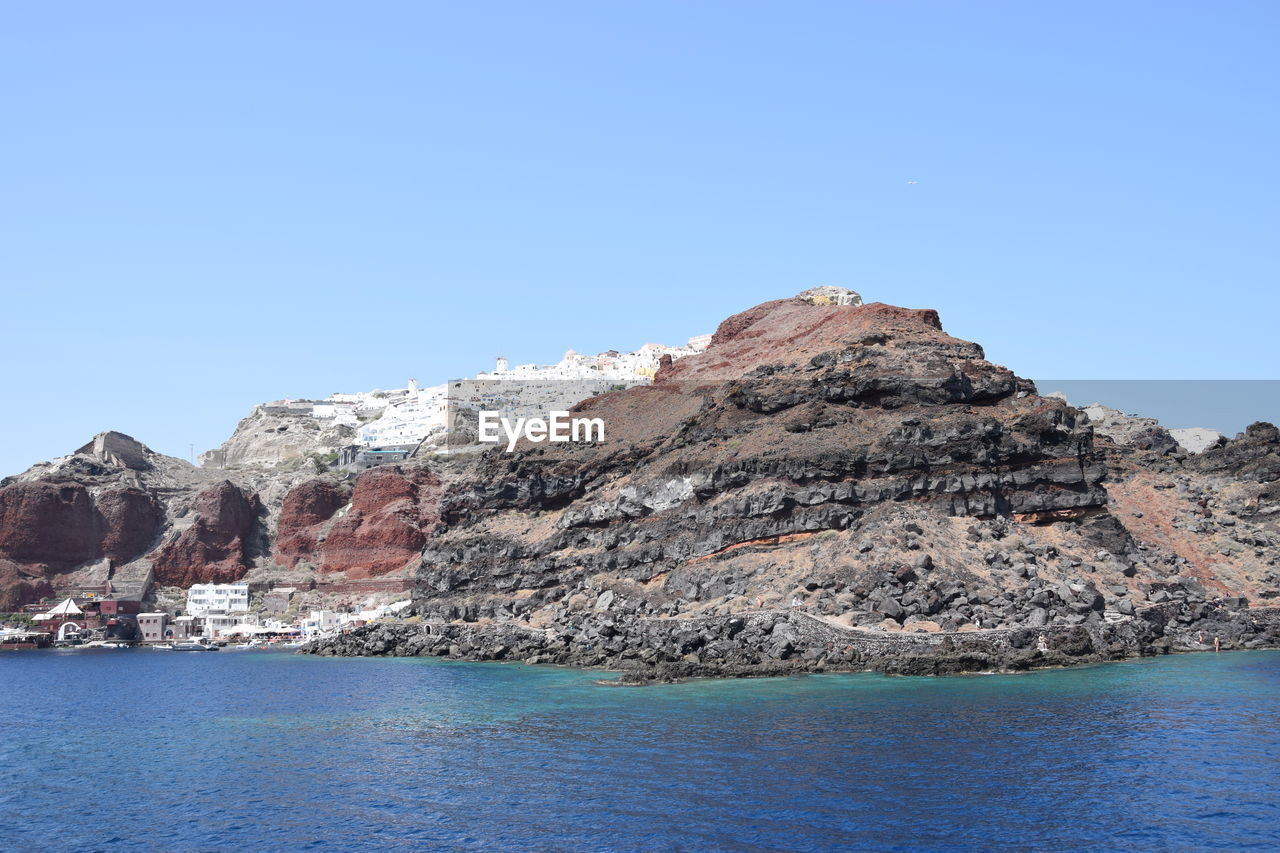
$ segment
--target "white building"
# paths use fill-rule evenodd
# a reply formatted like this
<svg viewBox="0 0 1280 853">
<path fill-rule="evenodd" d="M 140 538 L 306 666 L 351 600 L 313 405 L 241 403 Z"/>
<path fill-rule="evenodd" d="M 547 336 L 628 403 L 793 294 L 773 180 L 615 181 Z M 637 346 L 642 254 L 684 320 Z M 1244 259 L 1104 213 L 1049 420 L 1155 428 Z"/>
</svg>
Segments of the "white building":
<svg viewBox="0 0 1280 853">
<path fill-rule="evenodd" d="M 494 408 L 501 409 L 504 415 L 536 416 L 551 408 L 567 408 L 581 400 L 609 390 L 652 382 L 664 355 L 675 360 L 704 351 L 710 340 L 710 334 L 690 338 L 685 345 L 676 347 L 649 343 L 632 352 L 609 351 L 595 355 L 582 355 L 570 349 L 558 363 L 552 365 L 524 364 L 513 366 L 500 355 L 492 372 L 481 372 L 468 381 L 494 384 L 516 382 L 548 383 L 547 391 L 494 392 L 502 398 Z M 450 404 L 460 402 L 449 394 L 449 384 L 425 386 L 411 378 L 403 388 L 352 393 L 334 393 L 321 400 L 307 401 L 282 400 L 268 405 L 306 410 L 312 418 L 357 429 L 356 443 L 367 449 L 412 446 L 450 427 Z M 549 390 L 552 383 L 578 382 L 579 386 Z"/>
<path fill-rule="evenodd" d="M 247 583 L 231 583 L 229 584 L 195 584 L 189 589 L 187 599 L 187 612 L 192 615 L 203 616 L 212 613 L 228 614 L 232 612 L 249 610 L 249 587 Z"/>
<path fill-rule="evenodd" d="M 143 642 L 158 642 L 164 639 L 168 615 L 163 612 L 138 613 L 136 618 Z"/>
<path fill-rule="evenodd" d="M 663 355 L 669 355 L 673 360 L 703 352 L 710 341 L 710 336 L 697 336 L 680 348 L 649 343 L 632 352 L 622 353 L 610 351 L 592 356 L 580 354 L 572 350 L 567 351 L 562 359 L 555 365 L 524 364 L 511 367 L 504 357 L 498 356 L 494 372 L 477 374 L 476 380 L 608 380 L 620 383 L 639 384 L 651 382 Z"/>
<path fill-rule="evenodd" d="M 302 621 L 300 625 L 304 638 L 311 639 L 338 631 L 343 623 L 342 614 L 326 610 L 312 610 L 309 618 Z"/>
<path fill-rule="evenodd" d="M 415 445 L 433 431 L 443 429 L 447 422 L 448 403 L 447 386 L 443 384 L 424 388 L 418 386 L 415 380 L 410 380 L 410 386 L 404 394 L 385 406 L 380 417 L 360 427 L 358 441 L 368 447 Z"/>
<path fill-rule="evenodd" d="M 411 446 L 450 427 L 453 408 L 482 408 L 501 412 L 502 416 L 540 416 L 551 410 L 568 408 L 586 398 L 609 391 L 652 382 L 665 355 L 674 360 L 704 351 L 711 336 L 698 336 L 679 348 L 649 343 L 632 352 L 622 353 L 613 350 L 595 355 L 582 355 L 570 349 L 556 365 L 521 364 L 513 367 L 504 356 L 497 357 L 494 372 L 481 372 L 470 380 L 457 380 L 446 385 L 420 387 L 412 379 L 406 389 L 383 393 L 381 415 L 376 418 L 366 417 L 358 432 L 358 442 L 366 448 Z"/>
<path fill-rule="evenodd" d="M 211 612 L 204 615 L 202 620 L 203 626 L 202 636 L 210 638 L 218 638 L 231 633 L 241 624 L 242 616 L 237 614 L 218 612 Z"/>
</svg>

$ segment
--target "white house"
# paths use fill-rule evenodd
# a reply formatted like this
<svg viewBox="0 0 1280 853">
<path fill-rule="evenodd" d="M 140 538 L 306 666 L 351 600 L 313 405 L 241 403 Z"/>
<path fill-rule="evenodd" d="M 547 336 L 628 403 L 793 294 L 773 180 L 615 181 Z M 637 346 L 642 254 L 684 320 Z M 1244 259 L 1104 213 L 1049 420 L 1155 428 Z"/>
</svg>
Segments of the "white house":
<svg viewBox="0 0 1280 853">
<path fill-rule="evenodd" d="M 188 590 L 187 605 L 187 612 L 192 615 L 203 616 L 212 612 L 225 613 L 249 610 L 249 587 L 247 583 L 231 583 L 229 584 L 195 584 Z"/>
<path fill-rule="evenodd" d="M 342 625 L 341 614 L 326 610 L 312 610 L 309 618 L 301 622 L 301 629 L 305 638 L 310 639 L 323 635 L 336 632 Z"/>
</svg>

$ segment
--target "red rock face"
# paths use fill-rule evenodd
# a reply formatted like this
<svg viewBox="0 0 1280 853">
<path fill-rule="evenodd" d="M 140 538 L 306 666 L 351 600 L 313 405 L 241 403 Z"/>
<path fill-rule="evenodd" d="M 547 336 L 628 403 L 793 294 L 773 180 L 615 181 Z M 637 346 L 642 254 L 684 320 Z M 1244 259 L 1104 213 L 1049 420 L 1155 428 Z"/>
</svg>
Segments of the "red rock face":
<svg viewBox="0 0 1280 853">
<path fill-rule="evenodd" d="M 16 484 L 0 490 L 0 554 L 18 563 L 43 564 L 54 570 L 65 569 L 98 558 L 100 523 L 91 495 L 82 485 L 37 482 Z"/>
<path fill-rule="evenodd" d="M 345 485 L 321 478 L 302 483 L 290 490 L 284 499 L 278 523 L 274 559 L 278 564 L 291 568 L 304 559 L 314 562 L 319 537 L 325 525 L 341 507 L 345 506 L 351 498 L 351 490 Z"/>
<path fill-rule="evenodd" d="M 0 559 L 0 612 L 14 612 L 20 610 L 23 605 L 36 602 L 42 598 L 53 594 L 53 589 L 48 581 L 40 577 L 34 577 L 17 564 L 7 560 Z"/>
<path fill-rule="evenodd" d="M 728 318 L 719 325 L 706 352 L 681 359 L 658 373 L 658 380 L 698 380 L 735 378 L 764 365 L 799 365 L 818 355 L 832 351 L 833 347 L 908 341 L 914 346 L 930 346 L 943 350 L 953 346 L 972 348 L 981 357 L 981 347 L 951 337 L 944 332 L 937 312 L 930 309 L 910 309 L 879 303 L 872 303 L 853 309 L 831 306 L 816 307 L 795 298 L 764 303 Z"/>
<path fill-rule="evenodd" d="M 82 484 L 36 482 L 16 484 L 0 490 L 0 555 L 19 563 L 42 566 L 56 572 L 106 556 L 116 562 L 126 562 L 142 554 L 153 542 L 163 523 L 163 512 L 154 498 L 144 491 L 130 488 L 105 490 L 95 499 Z"/>
<path fill-rule="evenodd" d="M 97 496 L 96 505 L 102 521 L 102 534 L 100 544 L 101 555 L 109 558 L 115 563 L 128 562 L 145 552 L 153 543 L 164 523 L 164 512 L 153 495 L 138 489 L 127 488 L 106 490 Z"/>
<path fill-rule="evenodd" d="M 320 568 L 326 572 L 345 572 L 349 578 L 365 578 L 382 575 L 401 568 L 419 556 L 429 534 L 439 521 L 438 503 L 441 489 L 438 479 L 427 469 L 404 469 L 388 466 L 370 470 L 359 476 L 352 497 L 352 508 L 343 518 L 334 523 L 325 539 L 319 546 Z"/>
<path fill-rule="evenodd" d="M 152 562 L 157 583 L 187 587 L 194 583 L 219 583 L 237 580 L 245 575 L 251 560 L 249 544 L 254 536 L 262 505 L 256 495 L 247 495 L 231 483 L 225 481 L 198 494 L 195 503 L 195 519 L 192 525 L 156 552 Z"/>
</svg>

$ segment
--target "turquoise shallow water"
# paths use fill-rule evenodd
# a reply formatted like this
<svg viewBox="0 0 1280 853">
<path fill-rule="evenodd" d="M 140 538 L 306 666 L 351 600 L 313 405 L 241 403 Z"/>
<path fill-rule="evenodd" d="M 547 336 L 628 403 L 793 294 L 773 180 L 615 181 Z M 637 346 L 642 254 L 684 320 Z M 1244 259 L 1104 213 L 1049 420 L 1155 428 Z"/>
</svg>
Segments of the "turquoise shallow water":
<svg viewBox="0 0 1280 853">
<path fill-rule="evenodd" d="M 623 688 L 598 686 L 599 673 L 515 665 L 463 664 L 424 659 L 321 659 L 257 652 L 190 654 L 132 650 L 91 652 L 21 652 L 0 654 L 0 846 L 8 850 L 115 850 L 409 850 L 1118 850 L 1279 849 L 1280 845 L 1280 652 L 1195 655 L 1025 675 L 927 679 L 840 675 Z"/>
</svg>

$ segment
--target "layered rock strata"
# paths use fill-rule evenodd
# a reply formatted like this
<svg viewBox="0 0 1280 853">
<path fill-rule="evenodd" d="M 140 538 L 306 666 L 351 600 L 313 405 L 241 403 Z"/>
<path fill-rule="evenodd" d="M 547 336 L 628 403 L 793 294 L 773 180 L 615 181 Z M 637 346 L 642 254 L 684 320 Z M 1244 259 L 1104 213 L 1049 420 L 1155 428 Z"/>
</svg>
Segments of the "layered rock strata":
<svg viewBox="0 0 1280 853">
<path fill-rule="evenodd" d="M 725 320 L 705 353 L 662 368 L 654 385 L 595 397 L 574 410 L 608 423 L 609 441 L 587 446 L 521 445 L 514 454 L 490 453 L 442 492 L 439 531 L 426 542 L 415 603 L 422 618 L 480 633 L 515 629 L 522 643 L 421 644 L 432 653 L 542 659 L 644 670 L 685 666 L 692 675 L 776 667 L 863 666 L 869 658 L 837 656 L 810 640 L 764 642 L 744 628 L 735 646 L 734 621 L 779 606 L 845 632 L 881 634 L 911 657 L 948 639 L 969 646 L 1002 636 L 1020 650 L 1027 636 L 1090 636 L 1082 660 L 1171 649 L 1162 607 L 1179 607 L 1174 625 L 1227 633 L 1228 644 L 1270 643 L 1267 629 L 1232 629 L 1219 603 L 1267 602 L 1277 594 L 1273 429 L 1260 424 L 1232 442 L 1193 457 L 1154 422 L 1090 417 L 986 360 L 980 346 L 945 335 L 935 312 L 799 298 L 767 303 Z M 692 650 L 670 640 L 689 619 L 719 626 Z M 985 652 L 988 665 L 1014 665 L 1010 658 Z M 1218 505 L 1231 517 L 1207 523 Z"/>
<path fill-rule="evenodd" d="M 1280 597 L 1280 431 L 1266 423 L 1192 453 L 1157 423 L 1095 406 L 1081 412 L 986 359 L 981 346 L 947 335 L 936 312 L 862 303 L 856 294 L 826 288 L 758 306 L 724 320 L 705 352 L 663 364 L 654 383 L 585 399 L 572 414 L 604 420 L 607 439 L 591 443 L 519 443 L 515 450 L 411 460 L 348 478 L 319 464 L 204 470 L 152 452 L 125 435 L 103 434 L 74 453 L 0 483 L 0 605 L 12 608 L 67 585 L 128 569 L 178 587 L 201 581 L 288 576 L 290 584 L 415 577 L 413 613 L 432 630 L 383 628 L 334 641 L 327 652 L 422 653 L 609 666 L 658 677 L 880 666 L 898 654 L 931 661 L 954 653 L 995 667 L 1156 652 L 1199 645 L 1202 631 L 1233 647 L 1272 642 L 1273 634 L 1253 616 Z"/>
</svg>

